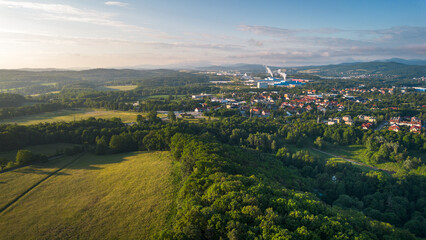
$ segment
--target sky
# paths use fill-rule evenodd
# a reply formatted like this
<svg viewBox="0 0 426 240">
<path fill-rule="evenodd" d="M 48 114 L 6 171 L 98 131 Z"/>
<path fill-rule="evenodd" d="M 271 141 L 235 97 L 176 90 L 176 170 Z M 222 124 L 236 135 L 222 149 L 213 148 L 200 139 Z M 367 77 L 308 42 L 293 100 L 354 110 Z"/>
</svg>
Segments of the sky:
<svg viewBox="0 0 426 240">
<path fill-rule="evenodd" d="M 393 58 L 418 59 L 426 59 L 426 1 L 422 0 L 240 0 L 141 0 L 115 1 L 81 0 L 36 0 L 0 0 L 0 69 L 27 68 L 118 68 L 199 66 L 244 63 L 284 66 L 320 65 L 358 61 L 369 61 Z"/>
</svg>

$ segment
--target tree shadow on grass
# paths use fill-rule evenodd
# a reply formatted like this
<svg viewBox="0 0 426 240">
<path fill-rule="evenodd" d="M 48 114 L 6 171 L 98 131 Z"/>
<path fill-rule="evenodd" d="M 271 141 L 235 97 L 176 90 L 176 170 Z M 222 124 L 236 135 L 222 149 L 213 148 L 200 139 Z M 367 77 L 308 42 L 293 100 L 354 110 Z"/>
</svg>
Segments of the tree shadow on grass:
<svg viewBox="0 0 426 240">
<path fill-rule="evenodd" d="M 127 152 L 125 153 L 114 154 L 100 155 L 96 155 L 91 153 L 87 153 L 79 159 L 78 159 L 73 163 L 66 167 L 65 169 L 75 169 L 96 170 L 101 170 L 105 168 L 99 165 L 113 164 L 120 163 L 128 160 L 127 158 L 141 153 L 143 152 Z"/>
<path fill-rule="evenodd" d="M 140 152 L 130 152 L 115 154 L 100 155 L 96 155 L 91 153 L 85 153 L 82 155 L 68 156 L 69 160 L 65 160 L 62 158 L 60 158 L 43 163 L 36 163 L 31 165 L 9 170 L 17 173 L 28 174 L 37 174 L 48 175 L 61 168 L 64 168 L 59 171 L 54 175 L 71 175 L 68 173 L 62 172 L 66 169 L 72 169 L 97 170 L 101 170 L 104 168 L 99 165 L 112 164 L 118 163 L 129 160 L 125 158 L 127 158 L 144 152 Z M 63 161 L 62 165 L 57 163 L 53 161 Z"/>
<path fill-rule="evenodd" d="M 53 173 L 53 171 L 45 171 L 40 169 L 34 168 L 26 168 L 24 169 L 19 169 L 15 170 L 16 173 L 29 174 L 49 175 Z M 57 172 L 56 175 L 70 175 L 70 174 L 62 172 Z"/>
</svg>

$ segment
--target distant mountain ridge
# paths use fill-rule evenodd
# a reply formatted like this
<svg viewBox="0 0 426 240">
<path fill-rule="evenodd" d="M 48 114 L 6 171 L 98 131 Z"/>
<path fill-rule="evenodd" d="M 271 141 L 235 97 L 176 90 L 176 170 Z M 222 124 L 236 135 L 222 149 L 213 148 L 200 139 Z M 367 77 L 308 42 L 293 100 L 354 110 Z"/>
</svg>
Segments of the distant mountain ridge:
<svg viewBox="0 0 426 240">
<path fill-rule="evenodd" d="M 376 61 L 371 62 L 366 62 L 346 63 L 331 65 L 313 66 L 290 68 L 290 73 L 305 73 L 317 75 L 322 76 L 336 76 L 338 77 L 345 76 L 368 75 L 378 77 L 386 77 L 409 78 L 426 76 L 426 65 L 409 65 L 402 63 L 394 62 Z"/>
<path fill-rule="evenodd" d="M 414 59 L 408 59 L 394 58 L 390 58 L 392 59 L 381 60 L 377 60 L 377 62 L 391 62 L 400 63 L 408 65 L 426 65 L 426 60 Z"/>
<path fill-rule="evenodd" d="M 282 68 L 287 69 L 287 74 L 311 74 L 323 76 L 343 76 L 360 75 L 364 74 L 368 75 L 406 77 L 419 77 L 426 76 L 426 60 L 393 58 L 391 59 L 379 60 L 368 62 L 354 62 L 335 64 L 293 67 L 279 66 L 268 66 L 272 71 Z M 89 69 L 77 71 L 75 70 L 53 69 L 30 69 L 8 70 L 0 70 L 4 74 L 8 75 L 8 71 L 13 72 L 13 71 L 23 73 L 23 72 L 40 72 L 40 74 L 50 72 L 60 75 L 62 74 L 71 75 L 78 78 L 86 78 L 95 75 L 101 75 L 106 78 L 114 78 L 137 77 L 149 75 L 153 71 L 157 73 L 162 71 L 184 69 L 199 71 L 236 71 L 252 73 L 265 73 L 265 65 L 261 64 L 255 64 L 239 63 L 237 64 L 211 65 L 207 66 L 188 66 L 179 68 L 177 67 L 169 67 L 165 66 L 161 67 L 157 66 L 154 68 L 142 70 L 140 66 L 136 67 L 120 68 Z M 35 76 L 40 75 L 36 73 Z"/>
<path fill-rule="evenodd" d="M 213 65 L 204 67 L 200 67 L 196 68 L 197 70 L 206 71 L 222 71 L 237 70 L 243 72 L 264 72 L 265 70 L 265 65 L 257 64 L 252 64 L 238 63 L 240 64 L 220 65 Z M 273 70 L 281 67 L 271 66 L 267 66 Z"/>
</svg>

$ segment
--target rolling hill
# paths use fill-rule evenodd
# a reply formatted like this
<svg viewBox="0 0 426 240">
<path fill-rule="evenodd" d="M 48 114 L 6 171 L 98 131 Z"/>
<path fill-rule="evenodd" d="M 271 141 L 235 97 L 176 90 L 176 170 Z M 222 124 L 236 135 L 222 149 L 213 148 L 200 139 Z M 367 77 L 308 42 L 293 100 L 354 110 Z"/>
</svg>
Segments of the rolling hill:
<svg viewBox="0 0 426 240">
<path fill-rule="evenodd" d="M 334 65 L 315 66 L 292 68 L 291 67 L 290 72 L 299 73 L 307 73 L 314 74 L 322 76 L 338 76 L 367 75 L 373 75 L 377 77 L 384 77 L 405 78 L 420 77 L 426 75 L 426 66 L 410 65 L 394 62 L 360 62 L 356 63 L 345 63 Z"/>
</svg>

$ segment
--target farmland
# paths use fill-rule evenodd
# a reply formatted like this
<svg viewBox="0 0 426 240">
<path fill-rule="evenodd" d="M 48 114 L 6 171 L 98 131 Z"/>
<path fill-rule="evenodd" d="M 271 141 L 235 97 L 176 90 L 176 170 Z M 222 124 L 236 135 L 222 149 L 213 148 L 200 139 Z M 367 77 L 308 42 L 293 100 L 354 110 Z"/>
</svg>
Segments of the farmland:
<svg viewBox="0 0 426 240">
<path fill-rule="evenodd" d="M 169 212 L 173 207 L 174 188 L 170 177 L 171 167 L 168 152 L 135 152 L 123 154 L 100 156 L 86 154 L 75 162 L 58 173 L 49 178 L 20 199 L 4 212 L 0 214 L 0 239 L 61 239 L 73 237 L 83 239 L 145 239 L 161 229 L 167 228 L 167 220 Z M 70 160 L 64 159 L 59 162 L 50 162 L 42 166 L 32 166 L 9 172 L 0 174 L 0 192 L 10 191 L 9 197 L 0 199 L 3 204 L 12 198 L 26 187 L 56 168 L 62 163 Z"/>
<path fill-rule="evenodd" d="M 137 85 L 119 85 L 115 86 L 115 85 L 113 86 L 102 86 L 97 88 L 97 90 L 106 91 L 128 91 L 133 90 L 137 88 Z"/>
<path fill-rule="evenodd" d="M 1 123 L 16 123 L 22 125 L 28 125 L 42 123 L 46 122 L 50 123 L 60 121 L 68 122 L 70 121 L 87 119 L 92 117 L 99 118 L 107 119 L 116 118 L 120 118 L 124 122 L 136 122 L 136 116 L 141 113 L 134 112 L 116 111 L 118 110 L 111 111 L 100 109 L 93 109 L 85 108 L 83 109 L 68 109 L 51 112 L 44 113 L 31 115 L 9 119 L 0 122 Z"/>
</svg>

